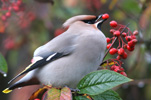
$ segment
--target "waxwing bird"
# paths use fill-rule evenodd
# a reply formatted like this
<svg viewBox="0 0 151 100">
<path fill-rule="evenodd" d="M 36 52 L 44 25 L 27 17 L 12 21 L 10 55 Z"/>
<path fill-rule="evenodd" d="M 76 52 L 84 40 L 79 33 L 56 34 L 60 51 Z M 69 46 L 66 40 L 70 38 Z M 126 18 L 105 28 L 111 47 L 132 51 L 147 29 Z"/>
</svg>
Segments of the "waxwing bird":
<svg viewBox="0 0 151 100">
<path fill-rule="evenodd" d="M 20 76 L 24 74 L 26 74 L 25 76 L 15 83 L 9 87 L 4 90 L 3 93 L 8 93 L 12 91 L 13 89 L 25 86 L 32 85 L 40 84 L 51 85 L 55 87 L 60 87 L 67 86 L 71 88 L 75 88 L 79 81 L 87 74 L 98 69 L 102 61 L 106 47 L 107 44 L 105 35 L 103 34 L 100 27 L 101 25 L 106 19 L 102 19 L 102 15 L 97 16 L 91 15 L 79 15 L 69 18 L 63 25 L 64 28 L 68 27 L 68 28 L 65 32 L 58 36 L 53 39 L 44 45 L 36 49 L 33 56 L 33 62 L 24 70 L 10 81 L 9 83 L 11 82 Z"/>
</svg>

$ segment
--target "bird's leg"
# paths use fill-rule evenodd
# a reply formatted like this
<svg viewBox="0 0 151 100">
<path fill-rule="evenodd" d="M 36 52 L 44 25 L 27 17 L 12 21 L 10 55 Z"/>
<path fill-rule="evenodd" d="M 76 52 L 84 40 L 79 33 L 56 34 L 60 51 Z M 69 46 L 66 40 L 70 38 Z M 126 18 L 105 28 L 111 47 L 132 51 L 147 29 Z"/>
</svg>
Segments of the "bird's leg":
<svg viewBox="0 0 151 100">
<path fill-rule="evenodd" d="M 80 91 L 81 90 L 77 89 L 70 88 L 71 92 L 75 92 L 75 93 Z"/>
<path fill-rule="evenodd" d="M 79 92 L 81 90 L 77 89 L 70 88 L 71 92 Z"/>
<path fill-rule="evenodd" d="M 81 91 L 78 89 L 74 89 L 67 86 L 64 87 L 68 87 L 71 91 L 72 92 L 76 92 L 74 93 Z"/>
</svg>

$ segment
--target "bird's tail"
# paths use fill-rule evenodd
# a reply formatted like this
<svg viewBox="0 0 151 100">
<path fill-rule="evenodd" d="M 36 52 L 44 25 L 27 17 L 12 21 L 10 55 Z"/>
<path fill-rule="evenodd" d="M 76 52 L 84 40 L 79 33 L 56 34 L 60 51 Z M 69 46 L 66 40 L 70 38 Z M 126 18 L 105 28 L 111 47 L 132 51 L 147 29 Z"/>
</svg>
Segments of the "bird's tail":
<svg viewBox="0 0 151 100">
<path fill-rule="evenodd" d="M 6 94 L 11 92 L 13 89 L 18 88 L 20 88 L 18 87 L 23 85 L 23 83 L 17 82 L 16 83 L 12 85 L 4 90 L 2 92 Z"/>
<path fill-rule="evenodd" d="M 40 82 L 36 79 L 38 78 L 31 78 L 30 80 L 26 81 L 20 80 L 13 84 L 9 87 L 2 91 L 2 92 L 6 94 L 11 92 L 13 90 L 17 88 L 19 88 L 30 85 L 38 85 Z"/>
<path fill-rule="evenodd" d="M 11 92 L 12 90 L 8 88 L 6 88 L 6 89 L 2 91 L 2 92 L 6 94 Z"/>
</svg>

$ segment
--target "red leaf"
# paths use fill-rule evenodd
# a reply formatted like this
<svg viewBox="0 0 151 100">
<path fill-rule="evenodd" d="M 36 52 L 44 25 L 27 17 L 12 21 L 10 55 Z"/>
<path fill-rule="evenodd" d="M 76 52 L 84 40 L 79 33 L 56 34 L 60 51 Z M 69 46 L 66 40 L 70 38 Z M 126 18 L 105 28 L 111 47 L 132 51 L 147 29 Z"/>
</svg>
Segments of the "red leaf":
<svg viewBox="0 0 151 100">
<path fill-rule="evenodd" d="M 60 100 L 72 100 L 72 95 L 71 90 L 67 87 L 63 87 L 65 88 L 61 89 L 61 93 Z"/>
<path fill-rule="evenodd" d="M 49 89 L 47 93 L 47 97 L 46 100 L 60 100 L 60 96 L 61 92 L 60 90 L 55 88 L 50 88 L 52 89 Z"/>
</svg>

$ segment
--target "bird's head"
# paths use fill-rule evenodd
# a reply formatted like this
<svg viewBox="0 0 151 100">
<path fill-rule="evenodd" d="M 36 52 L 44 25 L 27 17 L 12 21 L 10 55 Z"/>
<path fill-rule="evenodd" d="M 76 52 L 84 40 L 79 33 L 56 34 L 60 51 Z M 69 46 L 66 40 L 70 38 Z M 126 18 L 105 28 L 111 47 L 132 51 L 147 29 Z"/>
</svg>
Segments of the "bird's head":
<svg viewBox="0 0 151 100">
<path fill-rule="evenodd" d="M 94 24 L 99 30 L 101 28 L 101 24 L 107 19 L 102 19 L 103 14 L 98 15 L 100 16 L 88 15 L 80 15 L 69 18 L 63 25 L 64 28 L 66 28 L 73 24 L 74 23 L 78 21 L 80 21 L 87 24 Z"/>
</svg>

